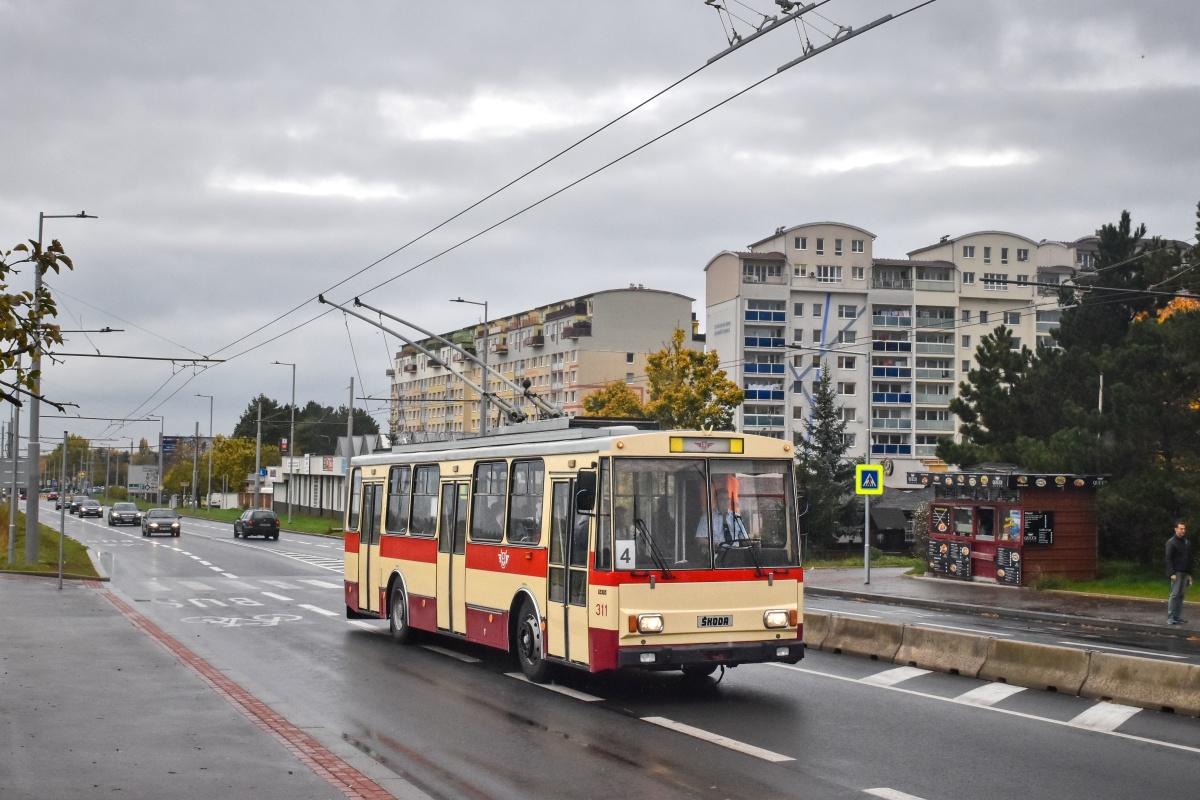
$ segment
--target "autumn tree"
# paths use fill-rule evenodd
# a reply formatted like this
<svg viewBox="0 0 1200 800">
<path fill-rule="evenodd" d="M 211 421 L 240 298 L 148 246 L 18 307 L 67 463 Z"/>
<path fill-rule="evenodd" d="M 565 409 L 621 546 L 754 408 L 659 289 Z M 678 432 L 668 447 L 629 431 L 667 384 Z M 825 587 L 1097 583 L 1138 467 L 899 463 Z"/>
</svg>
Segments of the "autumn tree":
<svg viewBox="0 0 1200 800">
<path fill-rule="evenodd" d="M 52 293 L 44 283 L 37 294 L 30 290 L 15 292 L 9 291 L 13 276 L 20 273 L 17 267 L 26 263 L 42 277 L 51 272 L 59 274 L 63 268 L 73 269 L 73 264 L 58 240 L 54 240 L 43 250 L 40 243 L 31 240 L 28 244 L 19 244 L 7 251 L 0 251 L 0 370 L 6 377 L 0 380 L 0 399 L 16 405 L 23 405 L 37 384 L 38 374 L 32 370 L 32 355 L 37 352 L 45 353 L 50 347 L 63 342 L 59 327 L 52 323 L 58 313 Z M 63 406 L 48 400 L 49 404 L 62 410 Z"/>
<path fill-rule="evenodd" d="M 703 352 L 684 347 L 685 331 L 676 328 L 670 345 L 648 357 L 647 369 L 650 399 L 645 410 L 650 417 L 658 421 L 664 429 L 699 429 L 732 430 L 734 413 L 745 397 L 743 390 L 727 378 L 727 373 L 720 368 L 719 357 L 715 351 Z"/>
<path fill-rule="evenodd" d="M 624 381 L 616 380 L 607 384 L 601 389 L 586 396 L 583 403 L 584 409 L 588 416 L 607 418 L 645 418 L 647 414 L 638 396 Z"/>
</svg>

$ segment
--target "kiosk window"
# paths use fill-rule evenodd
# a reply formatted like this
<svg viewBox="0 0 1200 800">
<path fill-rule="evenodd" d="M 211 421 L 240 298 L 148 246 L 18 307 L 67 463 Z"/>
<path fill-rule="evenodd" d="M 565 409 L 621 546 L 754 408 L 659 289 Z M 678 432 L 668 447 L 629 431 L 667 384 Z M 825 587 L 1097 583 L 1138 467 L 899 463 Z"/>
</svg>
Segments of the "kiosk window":
<svg viewBox="0 0 1200 800">
<path fill-rule="evenodd" d="M 973 518 L 972 509 L 968 507 L 956 507 L 954 510 L 954 533 L 961 536 L 971 536 L 973 532 Z"/>
<path fill-rule="evenodd" d="M 413 492 L 410 531 L 413 535 L 432 537 L 436 532 L 437 497 L 440 471 L 437 465 L 417 466 L 414 471 Z"/>
<path fill-rule="evenodd" d="M 990 540 L 995 538 L 995 509 L 988 507 L 981 507 L 977 509 L 977 526 L 976 537 L 980 539 L 986 539 Z"/>
<path fill-rule="evenodd" d="M 527 544 L 535 545 L 540 543 L 542 514 L 544 469 L 544 462 L 540 459 L 531 461 L 513 462 L 508 525 L 508 543 Z"/>
</svg>

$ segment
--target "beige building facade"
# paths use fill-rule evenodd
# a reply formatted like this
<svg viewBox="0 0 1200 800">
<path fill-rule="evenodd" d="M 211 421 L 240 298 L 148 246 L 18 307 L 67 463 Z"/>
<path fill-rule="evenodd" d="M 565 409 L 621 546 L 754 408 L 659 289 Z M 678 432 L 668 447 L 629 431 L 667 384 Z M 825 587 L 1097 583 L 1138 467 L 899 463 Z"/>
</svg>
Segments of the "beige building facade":
<svg viewBox="0 0 1200 800">
<path fill-rule="evenodd" d="M 692 298 L 677 293 L 634 286 L 624 289 L 608 290 L 552 303 L 488 322 L 487 331 L 481 323 L 441 335 L 475 355 L 482 354 L 486 342 L 488 364 L 519 386 L 528 379 L 531 391 L 570 416 L 582 415 L 584 397 L 615 380 L 625 381 L 642 400 L 646 400 L 646 357 L 668 345 L 676 328 L 684 329 L 691 346 L 701 346 L 696 338 Z M 431 360 L 410 345 L 397 352 L 391 374 L 391 430 L 402 440 L 416 441 L 478 434 L 480 427 L 480 395 L 456 375 L 461 374 L 479 386 L 483 384 L 482 368 L 438 341 L 431 339 L 418 342 L 437 356 Z M 530 402 L 514 398 L 515 391 L 493 376 L 487 384 L 488 392 L 510 402 L 517 402 L 526 414 L 537 416 Z M 490 406 L 489 429 L 497 427 L 499 408 Z"/>
</svg>

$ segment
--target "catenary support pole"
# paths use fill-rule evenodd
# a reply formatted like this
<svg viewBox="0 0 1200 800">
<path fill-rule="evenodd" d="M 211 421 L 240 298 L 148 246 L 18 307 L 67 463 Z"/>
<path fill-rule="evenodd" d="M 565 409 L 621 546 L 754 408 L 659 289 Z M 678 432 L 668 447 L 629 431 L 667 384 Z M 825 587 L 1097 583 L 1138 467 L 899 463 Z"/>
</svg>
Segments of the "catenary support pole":
<svg viewBox="0 0 1200 800">
<path fill-rule="evenodd" d="M 18 514 L 19 484 L 19 406 L 14 404 L 12 411 L 12 419 L 10 430 L 12 465 L 12 479 L 10 499 L 10 513 L 9 532 L 7 548 L 7 560 L 10 565 L 15 561 L 16 553 L 16 541 Z"/>
<path fill-rule="evenodd" d="M 67 502 L 61 503 L 60 516 L 59 541 L 58 554 L 58 589 L 62 591 L 63 585 L 63 571 L 64 549 L 65 527 L 65 515 Z M 68 440 L 68 432 L 64 430 L 63 437 L 63 452 L 65 456 Z M 66 459 L 64 456 L 63 463 L 63 473 L 62 478 L 65 482 L 66 464 Z"/>
<path fill-rule="evenodd" d="M 257 510 L 260 506 L 260 490 L 261 478 L 260 474 L 261 464 L 261 444 L 262 434 L 261 427 L 262 417 L 261 398 L 257 405 L 257 418 L 256 437 L 255 460 L 254 485 L 254 495 L 251 500 L 250 507 Z"/>
</svg>

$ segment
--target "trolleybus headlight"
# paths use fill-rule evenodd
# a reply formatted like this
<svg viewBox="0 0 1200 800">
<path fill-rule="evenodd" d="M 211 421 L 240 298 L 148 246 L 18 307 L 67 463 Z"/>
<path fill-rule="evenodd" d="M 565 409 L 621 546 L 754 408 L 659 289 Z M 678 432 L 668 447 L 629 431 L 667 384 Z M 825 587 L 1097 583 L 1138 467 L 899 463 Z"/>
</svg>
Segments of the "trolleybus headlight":
<svg viewBox="0 0 1200 800">
<path fill-rule="evenodd" d="M 764 627 L 771 629 L 788 627 L 789 623 L 789 614 L 787 610 L 766 610 L 763 615 Z"/>
<path fill-rule="evenodd" d="M 639 614 L 637 620 L 637 624 L 638 632 L 643 634 L 654 633 L 661 633 L 664 628 L 664 622 L 661 614 Z"/>
</svg>

